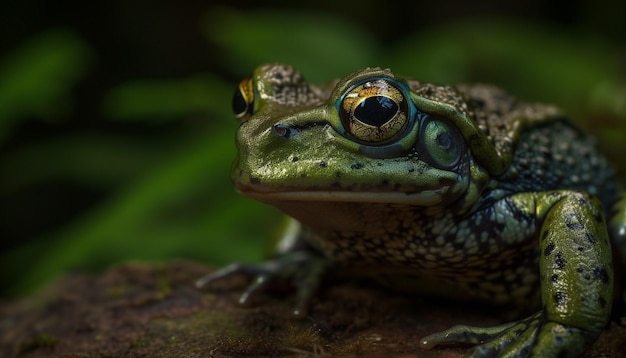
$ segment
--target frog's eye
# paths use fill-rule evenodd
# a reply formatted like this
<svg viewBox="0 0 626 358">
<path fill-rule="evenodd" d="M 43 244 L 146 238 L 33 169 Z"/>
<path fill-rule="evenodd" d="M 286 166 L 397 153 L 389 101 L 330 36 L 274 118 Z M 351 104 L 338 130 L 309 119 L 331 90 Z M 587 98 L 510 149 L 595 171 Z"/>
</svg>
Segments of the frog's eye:
<svg viewBox="0 0 626 358">
<path fill-rule="evenodd" d="M 434 166 L 442 168 L 449 168 L 454 166 L 458 161 L 461 155 L 463 143 L 461 135 L 456 128 L 451 126 L 443 121 L 435 119 L 429 119 L 421 127 L 420 139 L 422 148 L 421 152 L 425 157 L 424 159 Z"/>
<path fill-rule="evenodd" d="M 390 81 L 385 79 L 378 79 L 363 83 L 352 88 L 343 96 L 338 106 L 340 119 L 343 127 L 350 136 L 368 144 L 383 144 L 404 130 L 409 122 L 408 105 L 402 90 Z"/>
<path fill-rule="evenodd" d="M 234 93 L 232 100 L 232 109 L 237 119 L 241 119 L 247 115 L 253 114 L 254 110 L 254 91 L 252 79 L 245 79 L 240 82 L 237 88 Z"/>
</svg>

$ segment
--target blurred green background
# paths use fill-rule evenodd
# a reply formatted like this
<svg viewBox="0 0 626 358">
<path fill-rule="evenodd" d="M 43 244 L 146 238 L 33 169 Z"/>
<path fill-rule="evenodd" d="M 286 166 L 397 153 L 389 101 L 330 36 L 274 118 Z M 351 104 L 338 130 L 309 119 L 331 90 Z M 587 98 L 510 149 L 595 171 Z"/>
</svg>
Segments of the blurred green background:
<svg viewBox="0 0 626 358">
<path fill-rule="evenodd" d="M 265 253 L 265 242 L 280 222 L 280 215 L 272 209 L 238 196 L 230 186 L 229 171 L 235 152 L 233 138 L 237 125 L 230 113 L 231 95 L 237 82 L 261 63 L 277 61 L 295 65 L 310 81 L 324 82 L 366 66 L 382 66 L 422 80 L 449 83 L 475 81 L 495 83 L 526 100 L 556 102 L 594 136 L 622 169 L 626 123 L 626 1 L 586 0 L 568 3 L 531 0 L 486 1 L 479 4 L 463 1 L 394 3 L 368 0 L 356 2 L 319 1 L 296 4 L 292 1 L 250 2 L 160 1 L 53 2 L 9 0 L 0 5 L 0 285 L 4 297 L 27 293 L 68 271 L 98 271 L 114 263 L 132 260 L 163 261 L 185 258 L 219 266 L 233 260 L 256 261 Z"/>
</svg>

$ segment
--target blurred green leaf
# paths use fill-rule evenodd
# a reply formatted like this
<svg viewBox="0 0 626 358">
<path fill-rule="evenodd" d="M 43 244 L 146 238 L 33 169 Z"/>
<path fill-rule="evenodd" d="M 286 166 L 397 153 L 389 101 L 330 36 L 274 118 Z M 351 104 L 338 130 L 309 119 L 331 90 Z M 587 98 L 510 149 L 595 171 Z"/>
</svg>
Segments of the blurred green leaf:
<svg viewBox="0 0 626 358">
<path fill-rule="evenodd" d="M 20 147 L 0 156 L 0 170 L 3 174 L 0 196 L 34 187 L 47 182 L 62 181 L 93 188 L 108 190 L 138 176 L 161 160 L 185 138 L 180 133 L 171 133 L 166 137 L 146 139 L 105 133 L 81 132 L 58 137 L 40 140 Z"/>
<path fill-rule="evenodd" d="M 48 120 L 56 120 L 66 115 L 72 106 L 70 91 L 79 79 L 83 77 L 91 59 L 91 51 L 87 44 L 76 35 L 68 31 L 59 30 L 45 32 L 29 40 L 5 56 L 0 65 L 0 141 L 7 137 L 16 122 L 29 116 L 35 116 Z"/>
<path fill-rule="evenodd" d="M 252 69 L 261 64 L 271 62 L 280 62 L 292 65 L 304 73 L 307 79 L 314 82 L 326 82 L 333 78 L 346 75 L 360 68 L 376 65 L 380 50 L 373 36 L 352 22 L 326 14 L 312 12 L 279 10 L 246 12 L 242 12 L 231 9 L 214 9 L 208 14 L 203 26 L 205 35 L 220 48 L 219 55 L 237 77 L 249 76 Z"/>
<path fill-rule="evenodd" d="M 136 181 L 111 199 L 55 235 L 42 239 L 54 241 L 54 245 L 42 252 L 34 253 L 27 248 L 16 250 L 0 255 L 3 265 L 19 264 L 23 260 L 38 263 L 21 269 L 22 280 L 15 290 L 20 291 L 33 288 L 74 267 L 87 268 L 121 260 L 146 258 L 155 259 L 189 255 L 195 257 L 211 257 L 216 263 L 225 250 L 237 250 L 237 256 L 244 260 L 252 260 L 260 258 L 264 241 L 259 238 L 258 227 L 264 218 L 268 218 L 268 211 L 262 214 L 260 205 L 250 203 L 234 194 L 228 179 L 229 169 L 233 156 L 223 154 L 225 148 L 233 146 L 233 128 L 223 128 L 208 135 L 201 135 L 169 160 L 141 179 Z M 250 237 L 259 240 L 250 242 Z"/>
<path fill-rule="evenodd" d="M 592 88 L 589 98 L 589 106 L 594 112 L 601 113 L 610 114 L 616 117 L 620 117 L 626 119 L 626 78 L 619 82 L 619 79 L 614 78 L 604 82 L 598 83 Z M 626 133 L 622 133 L 621 136 L 626 135 Z M 623 127 L 626 124 L 622 123 Z"/>
<path fill-rule="evenodd" d="M 624 81 L 610 47 L 595 38 L 550 27 L 524 22 L 472 19 L 459 22 L 442 22 L 440 26 L 420 29 L 414 34 L 402 34 L 395 43 L 382 45 L 367 29 L 343 18 L 321 13 L 280 10 L 244 12 L 226 8 L 210 9 L 200 27 L 211 43 L 214 63 L 219 63 L 224 73 L 201 73 L 183 78 L 132 80 L 115 86 L 100 99 L 102 113 L 115 128 L 133 126 L 128 134 L 77 133 L 13 148 L 0 159 L 0 171 L 7 173 L 0 194 L 21 190 L 45 181 L 63 179 L 75 184 L 96 186 L 112 196 L 74 221 L 60 224 L 56 230 L 13 250 L 0 254 L 1 274 L 23 278 L 18 288 L 29 288 L 74 268 L 81 270 L 101 268 L 114 262 L 133 259 L 154 260 L 183 257 L 221 264 L 231 260 L 252 261 L 260 259 L 270 228 L 277 224 L 278 211 L 240 197 L 233 191 L 228 174 L 235 151 L 233 138 L 236 124 L 230 113 L 232 86 L 221 78 L 244 78 L 260 63 L 283 62 L 296 66 L 310 82 L 325 82 L 368 66 L 390 67 L 396 73 L 431 82 L 454 83 L 470 81 L 493 82 L 526 99 L 548 101 L 596 113 L 594 125 L 601 119 L 616 153 L 621 152 L 623 140 Z M 0 138 L 9 136 L 12 125 L 28 115 L 50 120 L 62 117 L 71 106 L 70 88 L 83 76 L 90 59 L 89 47 L 72 33 L 53 31 L 31 40 L 4 58 L 0 72 Z"/>
<path fill-rule="evenodd" d="M 228 84 L 211 74 L 199 74 L 187 79 L 157 80 L 137 80 L 124 83 L 116 87 L 106 94 L 103 100 L 103 110 L 105 117 L 112 119 L 161 121 L 168 120 L 175 120 L 193 115 L 210 113 L 225 117 L 231 116 L 230 103 L 234 85 Z"/>
<path fill-rule="evenodd" d="M 585 34 L 567 33 L 560 29 L 528 22 L 502 21 L 478 18 L 449 24 L 429 29 L 405 38 L 388 51 L 388 65 L 397 72 L 428 81 L 443 83 L 474 82 L 493 82 L 528 100 L 551 102 L 566 106 L 577 106 L 586 101 L 594 87 L 612 78 L 619 73 L 619 65 L 610 52 L 610 47 L 598 39 Z"/>
</svg>

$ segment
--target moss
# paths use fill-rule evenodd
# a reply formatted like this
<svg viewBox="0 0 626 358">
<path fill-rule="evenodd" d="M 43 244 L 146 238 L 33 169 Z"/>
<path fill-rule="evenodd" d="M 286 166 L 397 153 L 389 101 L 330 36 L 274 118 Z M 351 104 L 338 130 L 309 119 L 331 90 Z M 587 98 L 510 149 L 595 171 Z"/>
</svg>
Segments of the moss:
<svg viewBox="0 0 626 358">
<path fill-rule="evenodd" d="M 20 354 L 35 350 L 42 348 L 50 348 L 54 346 L 60 342 L 59 338 L 49 334 L 42 333 L 35 336 L 28 340 L 22 341 L 19 346 L 18 350 Z"/>
<path fill-rule="evenodd" d="M 157 288 L 159 295 L 160 298 L 163 299 L 171 294 L 171 288 L 168 280 L 164 278 L 160 278 L 157 282 Z"/>
</svg>

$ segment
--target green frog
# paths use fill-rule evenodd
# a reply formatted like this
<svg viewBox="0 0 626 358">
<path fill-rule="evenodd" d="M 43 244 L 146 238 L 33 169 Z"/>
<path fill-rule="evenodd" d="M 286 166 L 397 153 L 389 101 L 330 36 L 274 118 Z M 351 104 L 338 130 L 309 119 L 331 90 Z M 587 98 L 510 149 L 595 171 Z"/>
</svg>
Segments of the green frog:
<svg viewBox="0 0 626 358">
<path fill-rule="evenodd" d="M 349 272 L 366 276 L 389 286 L 422 294 L 527 309 L 534 313 L 517 321 L 493 327 L 456 326 L 423 338 L 420 343 L 425 350 L 450 341 L 474 344 L 470 356 L 577 356 L 593 343 L 609 321 L 614 291 L 613 256 L 624 255 L 626 236 L 626 206 L 609 165 L 592 140 L 570 124 L 556 106 L 522 102 L 491 85 L 437 85 L 399 77 L 388 69 L 366 68 L 324 86 L 310 84 L 291 65 L 269 64 L 258 67 L 252 77 L 241 82 L 233 98 L 233 110 L 240 123 L 236 138 L 238 157 L 231 173 L 236 189 L 245 196 L 278 208 L 295 220 L 280 243 L 275 258 L 258 265 L 232 264 L 197 281 L 199 288 L 233 275 L 246 274 L 255 278 L 239 299 L 243 303 L 277 282 L 289 281 L 296 289 L 295 315 L 305 315 L 307 305 L 328 272 Z"/>
</svg>

